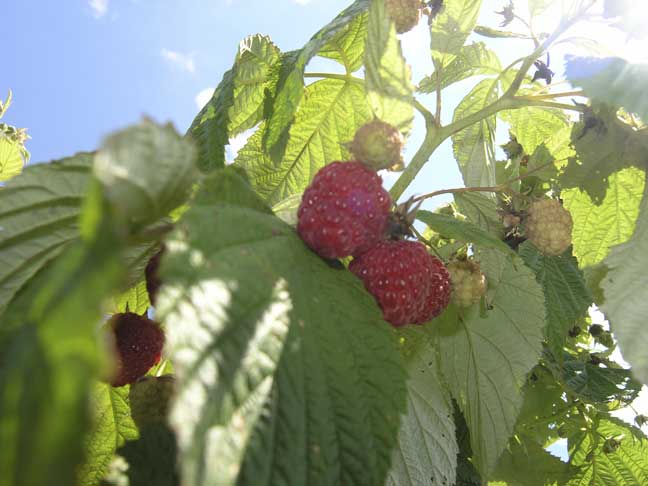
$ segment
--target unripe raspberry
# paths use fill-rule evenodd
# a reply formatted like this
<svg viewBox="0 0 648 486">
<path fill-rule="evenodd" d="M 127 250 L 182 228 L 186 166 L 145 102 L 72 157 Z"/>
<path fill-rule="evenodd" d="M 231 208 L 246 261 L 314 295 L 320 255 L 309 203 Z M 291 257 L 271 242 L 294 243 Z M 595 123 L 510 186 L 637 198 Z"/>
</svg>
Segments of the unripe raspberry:
<svg viewBox="0 0 648 486">
<path fill-rule="evenodd" d="M 403 163 L 401 152 L 404 144 L 404 142 L 401 132 L 393 126 L 385 122 L 378 120 L 374 120 L 364 125 L 357 130 L 353 140 L 349 146 L 349 150 L 353 154 L 354 158 L 364 163 L 377 171 L 378 170 L 402 167 Z"/>
<path fill-rule="evenodd" d="M 550 199 L 544 199 L 532 203 L 528 211 L 527 217 L 525 221 L 525 235 L 541 253 L 551 256 L 561 255 L 571 244 L 571 235 L 573 223 L 570 213 L 566 210 L 558 200 Z"/>
<path fill-rule="evenodd" d="M 409 31 L 417 25 L 420 19 L 422 7 L 423 7 L 421 0 L 385 0 L 385 6 L 387 13 L 393 21 L 394 21 L 397 33 L 401 34 Z"/>
<path fill-rule="evenodd" d="M 158 377 L 148 376 L 133 384 L 130 389 L 129 396 L 131 408 L 131 415 L 136 423 L 140 427 L 150 424 L 165 422 L 168 413 L 170 401 L 175 389 L 175 379 L 171 374 Z"/>
<path fill-rule="evenodd" d="M 460 307 L 469 307 L 478 302 L 485 295 L 487 287 L 485 276 L 481 273 L 479 265 L 475 262 L 466 260 L 464 261 L 455 261 L 448 264 L 447 268 L 450 275 L 453 290 L 452 297 L 454 303 Z"/>
</svg>

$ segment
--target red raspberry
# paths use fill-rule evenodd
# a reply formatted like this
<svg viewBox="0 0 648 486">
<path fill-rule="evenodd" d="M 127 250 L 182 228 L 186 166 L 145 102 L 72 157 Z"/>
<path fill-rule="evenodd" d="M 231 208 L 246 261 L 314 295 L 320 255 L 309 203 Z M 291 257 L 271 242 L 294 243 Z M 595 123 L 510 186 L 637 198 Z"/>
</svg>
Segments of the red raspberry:
<svg viewBox="0 0 648 486">
<path fill-rule="evenodd" d="M 113 315 L 105 326 L 112 331 L 116 353 L 115 359 L 117 370 L 111 382 L 112 386 L 118 387 L 126 384 L 133 383 L 146 374 L 151 367 L 159 362 L 164 342 L 164 333 L 156 322 L 134 313 L 127 312 Z"/>
<path fill-rule="evenodd" d="M 422 324 L 439 315 L 449 303 L 451 292 L 450 277 L 443 263 L 437 258 L 427 253 L 424 245 L 420 242 L 400 240 L 402 241 L 382 241 L 365 253 L 352 261 L 349 267 L 352 272 L 362 280 L 367 290 L 372 294 L 383 311 L 384 319 L 396 327 L 408 324 Z"/>
<path fill-rule="evenodd" d="M 385 231 L 391 204 L 391 199 L 388 192 L 383 189 L 381 177 L 360 162 L 333 162 L 320 170 L 304 193 L 298 213 L 297 231 L 304 242 L 323 258 L 340 258 L 352 255 L 356 256 L 367 250 L 379 240 Z"/>
</svg>

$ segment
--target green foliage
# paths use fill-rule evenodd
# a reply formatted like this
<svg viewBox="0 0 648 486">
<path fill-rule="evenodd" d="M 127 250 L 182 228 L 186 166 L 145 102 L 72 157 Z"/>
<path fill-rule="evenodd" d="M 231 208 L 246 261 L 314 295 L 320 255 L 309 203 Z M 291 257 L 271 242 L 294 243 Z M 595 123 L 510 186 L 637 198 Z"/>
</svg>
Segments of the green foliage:
<svg viewBox="0 0 648 486">
<path fill-rule="evenodd" d="M 648 242 L 648 196 L 644 193 L 636 229 L 631 239 L 625 243 L 615 246 L 605 260 L 605 265 L 610 269 L 601 283 L 605 296 L 604 311 L 611 321 L 615 335 L 619 341 L 626 360 L 631 363 L 635 374 L 640 381 L 648 383 L 648 358 L 645 351 L 648 340 L 648 336 L 645 331 L 645 321 L 646 307 L 645 290 L 648 278 L 644 269 L 644 263 Z"/>
<path fill-rule="evenodd" d="M 483 315 L 476 309 L 470 308 L 462 317 L 452 312 L 446 312 L 438 329 L 438 347 L 440 355 L 441 370 L 455 399 L 466 418 L 471 434 L 471 443 L 475 465 L 482 474 L 487 476 L 491 473 L 513 430 L 514 423 L 522 403 L 521 387 L 526 375 L 537 361 L 540 355 L 545 319 L 544 299 L 541 287 L 537 284 L 534 275 L 520 262 L 507 262 L 504 268 L 489 310 Z"/>
<path fill-rule="evenodd" d="M 413 89 L 410 78 L 410 68 L 403 58 L 399 41 L 396 37 L 396 33 L 393 23 L 387 14 L 384 7 L 384 0 L 373 0 L 370 10 L 364 62 L 365 68 L 365 88 L 368 100 L 374 116 L 398 128 L 401 132 L 406 134 L 410 131 L 413 118 Z"/>
<path fill-rule="evenodd" d="M 275 484 L 280 476 L 301 484 L 312 482 L 362 484 L 366 480 L 375 485 L 384 479 L 404 403 L 405 378 L 394 336 L 357 280 L 348 273 L 328 267 L 300 241 L 291 229 L 275 217 L 257 210 L 257 204 L 238 206 L 218 201 L 219 172 L 205 182 L 204 193 L 209 193 L 209 204 L 203 199 L 183 216 L 168 243 L 169 253 L 163 264 L 164 286 L 158 309 L 168 329 L 168 350 L 181 382 L 172 417 L 178 436 L 186 484 L 235 483 Z M 230 178 L 232 192 L 251 191 L 242 179 Z M 212 220 L 211 225 L 204 225 L 205 217 Z M 212 452 L 216 446 L 220 452 L 215 457 Z M 298 422 L 286 417 L 301 417 Z"/>
<path fill-rule="evenodd" d="M 26 134 L 26 129 L 22 129 L 0 122 L 0 183 L 11 179 L 22 172 L 23 166 L 29 161 L 30 155 L 28 151 L 25 147 L 25 143 L 30 137 Z M 0 119 L 3 118 L 12 102 L 12 93 L 10 89 L 7 99 L 3 102 L 0 98 Z"/>
<path fill-rule="evenodd" d="M 242 40 L 232 66 L 183 138 L 173 128 L 148 121 L 110 136 L 102 149 L 47 164 L 33 165 L 0 187 L 0 444 L 0 484 L 163 485 L 484 485 L 648 485 L 647 440 L 641 431 L 608 415 L 631 404 L 648 378 L 644 256 L 647 252 L 646 128 L 634 114 L 647 118 L 642 68 L 611 60 L 571 60 L 566 75 L 591 98 L 573 106 L 559 100 L 579 94 L 531 82 L 529 71 L 567 28 L 588 16 L 588 1 L 573 2 L 547 36 L 529 29 L 516 33 L 475 25 L 486 4 L 476 0 L 448 0 L 430 22 L 433 69 L 414 92 L 409 66 L 381 0 L 357 0 L 297 50 L 283 53 L 267 36 L 255 35 Z M 438 211 L 419 210 L 408 218 L 427 225 L 428 244 L 444 258 L 471 256 L 487 277 L 488 291 L 479 304 L 459 311 L 452 303 L 441 316 L 422 326 L 391 329 L 364 285 L 345 268 L 349 261 L 324 261 L 307 248 L 294 230 L 302 193 L 324 165 L 351 157 L 346 146 L 360 126 L 377 116 L 414 135 L 414 110 L 423 115 L 425 135 L 394 186 L 391 193 L 401 196 L 439 146 L 450 139 L 466 187 L 427 194 L 454 193 L 455 203 Z M 111 362 L 96 332 L 108 313 L 127 310 L 159 319 L 167 336 L 163 359 L 141 383 L 114 389 L 101 381 Z M 561 198 L 573 217 L 573 249 L 553 258 L 539 254 L 521 233 L 529 203 L 544 197 Z M 2 124 L 0 128 L 0 181 L 18 173 L 26 160 L 25 131 Z M 503 70 L 495 49 L 523 39 L 536 41 L 536 51 Z M 161 288 L 153 310 L 146 290 L 144 266 L 162 246 Z M 449 124 L 444 124 L 445 89 L 468 86 Z M 551 1 L 528 0 L 529 19 L 515 2 L 516 29 L 547 10 Z M 307 64 L 317 55 L 343 66 L 345 73 L 307 72 Z M 225 148 L 232 136 L 252 134 L 232 165 L 225 164 Z M 511 130 L 506 161 L 496 161 L 499 117 Z M 569 464 L 549 454 L 545 449 L 562 437 L 568 439 Z M 588 310 L 595 301 L 612 329 L 591 327 Z M 419 94 L 436 93 L 439 104 L 430 111 Z M 149 387 L 167 379 L 167 394 L 157 397 Z M 500 40 L 465 44 L 472 32 Z M 632 370 L 613 361 L 617 345 Z M 577 123 L 566 111 L 581 113 Z M 0 117 L 11 102 L 0 103 Z"/>
<path fill-rule="evenodd" d="M 558 359 L 562 359 L 562 351 L 568 332 L 573 326 L 577 319 L 584 316 L 593 299 L 587 287 L 582 273 L 578 267 L 578 261 L 568 253 L 558 256 L 544 256 L 537 251 L 532 244 L 526 242 L 520 248 L 520 255 L 528 266 L 536 273 L 536 279 L 543 287 L 545 299 L 547 318 L 546 337 L 551 350 Z"/>
</svg>

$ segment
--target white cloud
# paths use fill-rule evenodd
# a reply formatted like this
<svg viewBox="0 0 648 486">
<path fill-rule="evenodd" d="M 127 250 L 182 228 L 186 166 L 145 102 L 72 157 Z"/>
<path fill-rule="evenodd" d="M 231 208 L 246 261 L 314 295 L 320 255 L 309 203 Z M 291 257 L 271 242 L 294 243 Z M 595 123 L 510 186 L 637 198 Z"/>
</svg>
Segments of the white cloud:
<svg viewBox="0 0 648 486">
<path fill-rule="evenodd" d="M 88 0 L 88 4 L 92 11 L 95 18 L 101 18 L 107 13 L 109 4 L 109 0 Z"/>
<path fill-rule="evenodd" d="M 160 51 L 163 58 L 182 69 L 190 73 L 195 73 L 195 63 L 193 57 L 195 56 L 192 54 L 185 54 L 164 48 Z"/>
<path fill-rule="evenodd" d="M 201 109 L 208 103 L 212 96 L 215 89 L 210 87 L 202 90 L 196 95 L 194 99 L 197 107 Z"/>
</svg>

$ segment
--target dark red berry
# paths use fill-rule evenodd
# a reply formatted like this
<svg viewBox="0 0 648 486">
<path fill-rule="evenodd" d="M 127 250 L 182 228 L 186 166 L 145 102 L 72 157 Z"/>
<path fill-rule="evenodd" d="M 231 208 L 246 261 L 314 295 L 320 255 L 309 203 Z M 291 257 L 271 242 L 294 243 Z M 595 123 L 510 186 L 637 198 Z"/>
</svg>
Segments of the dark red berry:
<svg viewBox="0 0 648 486">
<path fill-rule="evenodd" d="M 116 352 L 115 360 L 116 364 L 116 371 L 114 377 L 111 381 L 112 386 L 117 387 L 136 382 L 140 378 L 145 375 L 152 366 L 159 362 L 164 342 L 164 333 L 156 322 L 134 313 L 127 312 L 113 315 L 106 325 L 112 333 Z"/>
<path fill-rule="evenodd" d="M 146 287 L 151 305 L 155 305 L 155 303 L 158 291 L 162 283 L 159 277 L 159 270 L 160 260 L 165 248 L 163 248 L 151 257 L 145 268 Z"/>
<path fill-rule="evenodd" d="M 383 312 L 385 320 L 398 327 L 408 324 L 422 324 L 439 315 L 448 305 L 451 293 L 450 277 L 443 263 L 437 258 L 427 253 L 425 246 L 420 242 L 401 240 L 399 241 L 382 241 L 365 253 L 352 261 L 349 267 L 352 272 L 362 280 L 367 290 L 373 295 Z"/>
<path fill-rule="evenodd" d="M 392 199 L 382 186 L 382 178 L 359 161 L 351 162 L 333 162 L 320 170 L 304 193 L 298 213 L 297 231 L 304 242 L 323 258 L 340 258 L 352 255 L 356 256 L 367 250 L 384 235 Z"/>
</svg>

